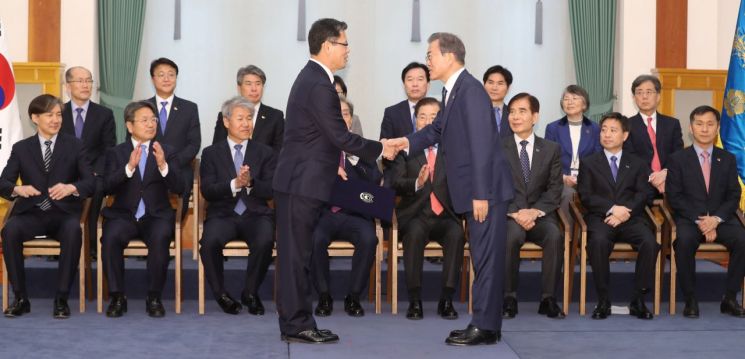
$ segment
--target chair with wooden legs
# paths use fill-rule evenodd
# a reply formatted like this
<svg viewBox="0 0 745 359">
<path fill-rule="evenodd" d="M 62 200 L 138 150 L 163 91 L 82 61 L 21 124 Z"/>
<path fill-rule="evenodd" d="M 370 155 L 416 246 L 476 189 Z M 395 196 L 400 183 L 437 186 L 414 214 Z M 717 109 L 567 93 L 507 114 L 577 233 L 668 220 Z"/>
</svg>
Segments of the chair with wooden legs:
<svg viewBox="0 0 745 359">
<path fill-rule="evenodd" d="M 175 258 L 175 293 L 174 297 L 175 307 L 175 313 L 181 314 L 182 288 L 182 248 L 181 241 L 182 219 L 182 199 L 179 195 L 173 194 L 169 194 L 171 205 L 176 210 L 174 228 L 174 239 L 170 244 L 169 252 L 171 256 Z M 103 215 L 101 214 L 98 219 L 97 226 L 97 249 L 99 254 L 97 258 L 97 310 L 100 314 L 103 310 L 103 302 L 106 289 L 101 253 L 102 247 L 101 241 L 103 232 Z M 143 241 L 139 239 L 132 239 L 124 251 L 124 256 L 147 256 L 148 252 L 147 247 Z M 107 196 L 103 202 L 103 206 L 109 206 L 113 201 L 113 196 Z"/>
<path fill-rule="evenodd" d="M 199 172 L 200 164 L 200 159 L 196 158 L 192 161 L 192 165 L 194 176 L 191 195 L 189 199 L 189 206 L 192 210 L 192 254 L 193 260 L 198 260 L 198 243 L 200 236 L 197 235 L 199 228 L 199 223 L 198 214 L 200 210 L 200 206 L 203 202 L 203 197 L 199 196 L 200 191 L 199 184 L 200 176 Z"/>
<path fill-rule="evenodd" d="M 579 231 L 580 235 L 580 298 L 579 311 L 580 315 L 586 315 L 586 297 L 587 275 L 587 226 L 584 217 L 585 211 L 579 199 L 579 196 L 575 195 L 574 201 L 571 202 L 571 210 L 573 211 L 575 220 L 575 229 Z M 659 315 L 661 292 L 662 268 L 663 264 L 661 252 L 662 251 L 658 252 L 655 268 L 654 301 L 654 315 Z M 624 243 L 615 243 L 610 256 L 610 260 L 632 260 L 637 258 L 637 253 L 630 244 Z M 649 207 L 645 207 L 645 218 L 653 228 L 656 240 L 659 245 L 662 245 L 661 224 L 656 219 Z"/>
<path fill-rule="evenodd" d="M 672 210 L 666 202 L 662 207 L 666 222 L 670 225 L 670 239 L 669 243 L 670 261 L 670 292 L 669 315 L 676 315 L 676 292 L 677 270 L 674 243 L 677 237 L 677 229 L 672 214 Z M 719 263 L 729 261 L 729 251 L 724 245 L 716 243 L 701 243 L 695 255 L 696 259 L 702 259 L 714 261 Z M 738 219 L 743 226 L 745 226 L 745 219 L 742 211 L 738 209 L 737 214 Z M 745 280 L 743 280 L 743 294 L 742 305 L 745 305 Z"/>
<path fill-rule="evenodd" d="M 82 241 L 81 250 L 78 268 L 79 272 L 79 309 L 80 313 L 85 312 L 86 288 L 86 269 L 87 255 L 89 254 L 87 225 L 91 202 L 90 198 L 85 200 L 79 223 L 83 236 Z M 60 256 L 60 243 L 56 240 L 52 238 L 44 236 L 45 237 L 38 237 L 23 243 L 23 256 L 37 255 L 44 256 Z M 10 285 L 4 258 L 3 256 L 2 273 L 2 309 L 5 310 L 8 306 L 9 289 Z M 12 212 L 15 202 L 11 202 L 3 220 L 3 227 L 8 220 Z"/>
</svg>

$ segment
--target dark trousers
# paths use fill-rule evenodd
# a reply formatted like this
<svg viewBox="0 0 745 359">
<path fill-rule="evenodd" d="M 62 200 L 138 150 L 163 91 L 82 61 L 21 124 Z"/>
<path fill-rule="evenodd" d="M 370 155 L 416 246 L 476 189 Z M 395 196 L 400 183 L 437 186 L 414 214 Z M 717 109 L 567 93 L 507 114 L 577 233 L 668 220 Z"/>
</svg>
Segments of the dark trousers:
<svg viewBox="0 0 745 359">
<path fill-rule="evenodd" d="M 409 301 L 421 300 L 422 277 L 424 253 L 425 247 L 429 241 L 436 241 L 443 249 L 442 290 L 442 298 L 451 296 L 459 281 L 461 266 L 462 268 L 465 237 L 462 225 L 459 221 L 443 212 L 440 216 L 435 215 L 430 208 L 426 207 L 419 215 L 400 225 L 403 250 L 403 258 L 407 288 L 409 293 Z"/>
<path fill-rule="evenodd" d="M 329 262 L 328 247 L 333 240 L 350 241 L 354 246 L 354 253 L 352 259 L 352 269 L 348 293 L 357 298 L 368 283 L 370 269 L 374 262 L 378 240 L 375 231 L 375 225 L 373 221 L 356 215 L 342 212 L 333 213 L 329 210 L 324 210 L 313 234 L 313 249 L 311 269 L 314 285 L 318 293 L 329 293 Z"/>
<path fill-rule="evenodd" d="M 233 240 L 242 240 L 248 245 L 249 253 L 247 261 L 245 285 L 243 295 L 257 295 L 259 287 L 265 278 L 268 267 L 271 263 L 274 244 L 274 222 L 272 216 L 243 216 L 235 215 L 228 217 L 215 217 L 209 218 L 205 221 L 203 234 L 200 242 L 201 246 L 200 253 L 207 280 L 216 298 L 226 291 L 224 285 L 223 249 L 227 243 Z"/>
<path fill-rule="evenodd" d="M 293 335 L 303 331 L 316 328 L 316 323 L 313 317 L 311 281 L 310 271 L 313 248 L 313 233 L 324 205 L 323 201 L 306 197 L 275 191 L 274 196 L 277 220 L 277 271 L 278 275 L 277 306 L 279 317 L 279 325 L 281 333 Z"/>
<path fill-rule="evenodd" d="M 148 286 L 148 296 L 160 296 L 166 281 L 170 255 L 169 248 L 174 235 L 174 221 L 146 215 L 139 220 L 116 218 L 106 219 L 103 226 L 102 245 L 102 253 L 100 253 L 108 283 L 110 293 L 125 293 L 124 268 L 124 250 L 132 239 L 139 238 L 144 242 L 148 250 L 147 261 L 147 269 L 149 281 Z"/>
<path fill-rule="evenodd" d="M 686 299 L 694 296 L 696 283 L 695 274 L 696 269 L 695 254 L 700 244 L 706 240 L 696 225 L 688 221 L 676 221 L 677 229 L 677 238 L 674 242 L 679 284 Z M 724 245 L 730 253 L 728 268 L 725 294 L 734 299 L 742 286 L 745 270 L 745 231 L 737 219 L 731 219 L 716 227 L 717 236 L 714 242 Z"/>
<path fill-rule="evenodd" d="M 103 177 L 96 177 L 95 184 L 95 191 L 91 198 L 91 202 L 88 223 L 89 252 L 94 254 L 97 249 L 97 223 L 102 203 L 105 195 L 103 188 Z M 89 256 L 89 253 L 85 254 Z"/>
<path fill-rule="evenodd" d="M 614 228 L 603 222 L 602 216 L 590 215 L 585 218 L 588 227 L 587 248 L 590 263 L 592 267 L 593 276 L 599 299 L 609 299 L 609 278 L 610 274 L 609 263 L 609 258 L 615 242 L 624 242 L 630 244 L 634 250 L 638 252 L 635 269 L 635 283 L 636 295 L 644 294 L 654 285 L 654 280 L 656 260 L 660 247 L 657 243 L 653 232 L 644 219 L 639 216 L 632 217 L 626 222 Z"/>
<path fill-rule="evenodd" d="M 518 283 L 520 260 L 520 250 L 526 240 L 532 242 L 541 247 L 543 251 L 542 264 L 542 278 L 541 282 L 542 292 L 542 298 L 554 297 L 560 276 L 563 260 L 564 245 L 562 235 L 555 217 L 548 215 L 537 219 L 534 227 L 528 231 L 524 230 L 516 221 L 511 218 L 507 219 L 507 230 L 506 253 L 505 261 L 506 267 L 504 295 L 516 298 Z"/>
<path fill-rule="evenodd" d="M 82 242 L 82 233 L 79 222 L 80 214 L 70 214 L 53 207 L 46 212 L 36 208 L 22 214 L 12 215 L 7 222 L 2 230 L 2 247 L 9 280 L 13 287 L 13 291 L 16 297 L 27 297 L 23 250 L 23 242 L 31 240 L 38 236 L 46 235 L 60 242 L 60 253 L 58 265 L 57 295 L 65 298 L 69 292 L 80 260 L 80 250 Z"/>
<path fill-rule="evenodd" d="M 490 204 L 486 220 L 480 223 L 474 219 L 472 212 L 465 213 L 468 228 L 470 251 L 475 272 L 475 279 L 473 285 L 473 312 L 472 319 L 470 324 L 480 329 L 496 331 L 502 328 L 502 315 L 505 247 L 506 235 L 506 202 Z"/>
</svg>

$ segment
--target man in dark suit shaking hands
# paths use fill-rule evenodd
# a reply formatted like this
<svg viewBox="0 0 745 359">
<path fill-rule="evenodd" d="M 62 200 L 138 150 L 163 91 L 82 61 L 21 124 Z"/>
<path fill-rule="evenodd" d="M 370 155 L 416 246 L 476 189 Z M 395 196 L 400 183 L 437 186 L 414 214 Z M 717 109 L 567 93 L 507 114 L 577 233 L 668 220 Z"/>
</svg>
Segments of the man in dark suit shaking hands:
<svg viewBox="0 0 745 359">
<path fill-rule="evenodd" d="M 345 23 L 334 19 L 320 19 L 312 25 L 308 35 L 308 41 L 311 58 L 297 76 L 289 95 L 284 139 L 273 181 L 277 221 L 278 280 L 277 307 L 279 314 L 279 325 L 283 340 L 302 343 L 326 343 L 338 341 L 338 336 L 330 331 L 317 329 L 313 314 L 309 272 L 313 247 L 312 235 L 317 224 L 320 213 L 330 196 L 337 172 L 342 151 L 357 156 L 362 160 L 372 162 L 382 154 L 385 147 L 387 158 L 392 158 L 395 151 L 390 144 L 367 140 L 348 131 L 342 116 L 339 99 L 333 84 L 333 72 L 345 68 L 349 52 Z"/>
<path fill-rule="evenodd" d="M 453 331 L 445 342 L 452 345 L 495 344 L 501 337 L 501 314 L 503 290 L 507 203 L 514 197 L 514 191 L 510 171 L 499 138 L 490 100 L 482 84 L 465 69 L 465 46 L 457 36 L 449 33 L 434 33 L 428 40 L 427 62 L 432 79 L 443 81 L 443 110 L 434 123 L 407 137 L 391 140 L 399 148 L 409 148 L 410 153 L 420 152 L 439 141 L 439 149 L 444 157 L 449 191 L 456 214 L 465 214 L 468 224 L 470 248 L 476 273 L 476 278 L 473 287 L 473 317 L 467 329 Z"/>
</svg>

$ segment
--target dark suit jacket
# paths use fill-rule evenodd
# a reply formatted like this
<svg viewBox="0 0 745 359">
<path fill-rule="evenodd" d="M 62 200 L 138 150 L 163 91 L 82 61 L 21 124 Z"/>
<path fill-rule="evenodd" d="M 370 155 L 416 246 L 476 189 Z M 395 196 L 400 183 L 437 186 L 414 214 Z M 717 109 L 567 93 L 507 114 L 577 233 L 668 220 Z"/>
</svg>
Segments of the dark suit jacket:
<svg viewBox="0 0 745 359">
<path fill-rule="evenodd" d="M 404 137 L 414 132 L 414 126 L 412 122 L 412 117 L 408 100 L 405 100 L 385 109 L 383 119 L 381 123 L 380 137 L 381 139 L 385 138 L 389 139 L 394 138 Z"/>
<path fill-rule="evenodd" d="M 105 168 L 105 156 L 108 149 L 116 145 L 116 139 L 115 120 L 112 110 L 108 108 L 90 101 L 84 123 L 81 139 L 83 143 L 83 148 L 90 162 L 92 168 L 95 173 L 99 175 L 103 175 Z M 73 116 L 71 102 L 66 102 L 62 114 L 63 121 L 60 132 L 75 136 L 75 116 Z"/>
<path fill-rule="evenodd" d="M 177 165 L 177 154 L 170 146 L 161 144 L 165 154 L 169 169 L 165 178 L 160 174 L 152 149 L 152 140 L 150 144 L 144 176 L 141 178 L 139 166 L 135 166 L 135 171 L 130 179 L 126 176 L 125 167 L 129 160 L 133 147 L 131 140 L 127 140 L 108 151 L 106 161 L 106 170 L 104 180 L 104 190 L 107 195 L 114 195 L 115 199 L 112 205 L 103 209 L 102 214 L 105 218 L 133 219 L 141 198 L 144 200 L 147 215 L 168 220 L 174 220 L 174 213 L 169 200 L 169 193 L 181 194 L 184 190 L 184 183 Z"/>
<path fill-rule="evenodd" d="M 547 125 L 545 132 L 545 139 L 551 141 L 558 143 L 561 147 L 561 160 L 562 172 L 565 176 L 571 174 L 570 168 L 573 154 L 573 150 L 568 121 L 566 115 L 564 117 Z M 599 139 L 600 127 L 589 119 L 584 117 L 582 123 L 582 128 L 580 132 L 580 140 L 578 150 L 580 162 L 587 156 L 597 152 L 602 152 L 602 147 Z"/>
<path fill-rule="evenodd" d="M 707 193 L 703 175 L 697 155 L 693 145 L 683 150 L 677 152 L 670 157 L 668 163 L 668 174 L 666 180 L 666 195 L 669 203 L 673 210 L 676 221 L 683 220 L 688 221 L 695 225 L 698 216 L 707 215 L 717 216 L 726 221 L 734 217 L 738 206 L 741 193 L 735 156 L 715 146 L 710 157 L 711 166 L 709 192 Z"/>
<path fill-rule="evenodd" d="M 282 150 L 280 151 L 277 168 L 273 180 L 273 189 L 285 193 L 327 201 L 335 181 L 341 151 L 359 156 L 362 161 L 374 162 L 382 151 L 382 146 L 379 142 L 367 140 L 350 132 L 342 119 L 339 97 L 327 74 L 321 66 L 313 61 L 309 61 L 297 77 L 291 89 L 286 112 L 287 116 Z"/>
<path fill-rule="evenodd" d="M 515 187 L 515 196 L 508 206 L 507 213 L 514 213 L 521 209 L 537 209 L 544 212 L 548 216 L 555 216 L 555 211 L 559 206 L 563 189 L 563 185 L 558 144 L 535 136 L 529 181 L 527 187 L 523 178 L 522 168 L 519 157 L 519 149 L 512 137 L 503 138 L 502 144 L 507 158 L 510 164 L 513 182 Z"/>
<path fill-rule="evenodd" d="M 620 205 L 630 208 L 632 217 L 644 215 L 644 208 L 651 203 L 654 197 L 654 190 L 647 180 L 650 173 L 649 165 L 634 155 L 623 151 L 619 165 L 617 180 L 613 181 L 611 169 L 604 151 L 600 151 L 586 158 L 582 163 L 579 170 L 577 189 L 582 203 L 589 215 L 599 216 L 605 218 L 608 210 L 614 205 Z"/>
<path fill-rule="evenodd" d="M 174 96 L 168 117 L 165 134 L 160 127 L 160 122 L 158 122 L 158 128 L 155 140 L 163 144 L 169 145 L 175 153 L 175 168 L 180 168 L 182 172 L 180 176 L 185 176 L 188 178 L 182 178 L 188 183 L 192 176 L 191 163 L 199 152 L 201 144 L 201 132 L 199 118 L 198 108 L 196 104 L 187 100 Z M 147 99 L 158 108 L 155 97 Z"/>
<path fill-rule="evenodd" d="M 254 125 L 252 137 L 253 141 L 261 143 L 270 147 L 278 154 L 281 149 L 282 145 L 284 130 L 284 114 L 280 110 L 273 108 L 261 103 L 258 114 L 254 116 Z M 227 130 L 224 126 L 222 112 L 219 112 L 215 126 L 212 144 L 216 144 L 227 139 Z"/>
<path fill-rule="evenodd" d="M 683 142 L 680 123 L 678 119 L 663 115 L 657 112 L 656 135 L 657 150 L 662 168 L 667 168 L 667 159 L 674 153 L 683 148 Z M 632 153 L 639 157 L 649 166 L 651 166 L 653 155 L 652 145 L 647 131 L 646 120 L 638 114 L 629 118 L 630 126 L 630 133 L 628 138 L 624 144 L 624 153 Z"/>
<path fill-rule="evenodd" d="M 445 172 L 448 179 L 448 188 L 456 213 L 464 213 L 473 211 L 473 200 L 487 200 L 491 203 L 507 202 L 513 198 L 514 190 L 508 164 L 505 157 L 497 131 L 490 100 L 482 84 L 464 69 L 449 94 L 449 101 L 432 124 L 408 136 L 410 144 L 410 152 L 418 152 L 435 143 L 439 143 L 439 148 L 445 160 Z"/>
<path fill-rule="evenodd" d="M 201 183 L 200 188 L 203 196 L 209 203 L 207 210 L 207 218 L 214 217 L 226 217 L 235 215 L 234 209 L 239 197 L 246 205 L 246 211 L 243 215 L 272 215 L 273 211 L 268 205 L 268 201 L 272 198 L 273 194 L 271 186 L 276 164 L 276 155 L 270 147 L 253 140 L 248 140 L 243 163 L 249 167 L 253 185 L 249 194 L 243 189 L 235 197 L 230 187 L 230 182 L 236 177 L 236 173 L 233 158 L 234 149 L 229 148 L 227 139 L 223 139 L 222 141 L 208 147 L 203 150 L 201 159 L 200 170 Z"/>
<path fill-rule="evenodd" d="M 53 206 L 65 212 L 72 214 L 81 212 L 83 199 L 91 195 L 95 188 L 93 173 L 83 150 L 83 143 L 75 137 L 59 132 L 53 149 L 49 173 L 45 173 L 42 150 L 37 134 L 20 141 L 13 145 L 9 159 L 0 176 L 0 196 L 10 201 L 17 200 L 12 214 L 19 214 L 29 211 L 49 197 L 48 189 L 58 183 L 73 184 L 77 188 L 79 196 L 71 195 L 61 200 L 50 200 Z M 23 185 L 31 185 L 39 191 L 42 195 L 26 198 L 11 196 L 19 178 Z"/>
<path fill-rule="evenodd" d="M 420 171 L 423 165 L 427 164 L 427 160 L 424 150 L 415 154 L 411 153 L 408 157 L 403 151 L 397 156 L 391 168 L 394 179 L 392 186 L 401 199 L 396 208 L 396 213 L 400 228 L 423 211 L 427 206 L 431 206 L 430 195 L 433 191 L 439 201 L 448 215 L 457 220 L 458 219 L 453 208 L 448 191 L 445 173 L 443 156 L 438 152 L 435 161 L 435 170 L 432 182 L 428 179 L 419 191 L 415 191 L 415 184 Z"/>
<path fill-rule="evenodd" d="M 509 113 L 509 109 L 506 102 L 502 107 L 501 114 L 502 119 L 499 124 L 499 133 L 500 137 L 506 137 L 511 136 L 514 134 L 509 124 L 509 119 L 508 121 Z M 492 108 L 492 116 L 494 119 L 496 125 L 496 120 L 495 115 Z"/>
</svg>

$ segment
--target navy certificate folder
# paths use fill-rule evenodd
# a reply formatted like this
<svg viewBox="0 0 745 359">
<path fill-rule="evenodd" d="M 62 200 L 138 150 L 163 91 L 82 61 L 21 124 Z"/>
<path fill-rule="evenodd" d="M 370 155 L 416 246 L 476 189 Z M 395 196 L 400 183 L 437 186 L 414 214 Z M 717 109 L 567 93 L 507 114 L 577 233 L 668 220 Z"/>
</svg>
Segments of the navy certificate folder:
<svg viewBox="0 0 745 359">
<path fill-rule="evenodd" d="M 351 178 L 346 181 L 337 176 L 329 201 L 329 205 L 340 207 L 348 211 L 380 219 L 387 222 L 391 222 L 395 203 L 395 191 L 389 188 L 385 188 L 366 181 Z"/>
</svg>

